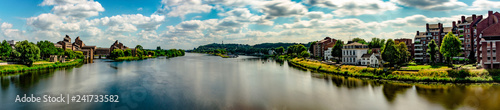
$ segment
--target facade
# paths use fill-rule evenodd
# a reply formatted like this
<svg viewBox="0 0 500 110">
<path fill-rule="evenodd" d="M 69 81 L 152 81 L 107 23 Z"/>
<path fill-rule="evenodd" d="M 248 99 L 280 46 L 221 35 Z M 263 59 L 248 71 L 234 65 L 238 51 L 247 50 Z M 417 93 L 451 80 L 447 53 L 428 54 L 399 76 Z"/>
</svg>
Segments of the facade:
<svg viewBox="0 0 500 110">
<path fill-rule="evenodd" d="M 87 59 L 89 59 L 89 61 L 92 61 L 93 59 L 96 46 L 86 46 L 83 42 L 79 37 L 76 38 L 74 43 L 71 43 L 71 38 L 67 35 L 66 35 L 63 40 L 56 43 L 53 45 L 57 48 L 61 48 L 65 50 L 68 49 L 70 49 L 74 51 L 81 51 L 86 58 Z"/>
<path fill-rule="evenodd" d="M 324 51 L 324 55 L 323 55 L 325 60 L 329 60 L 333 58 L 332 54 L 331 54 L 333 47 L 329 47 L 328 49 Z"/>
<path fill-rule="evenodd" d="M 382 60 L 380 56 L 380 54 L 377 54 L 373 53 L 371 54 L 363 54 L 361 60 L 361 65 L 367 66 L 370 67 L 382 67 Z"/>
<path fill-rule="evenodd" d="M 328 37 L 326 37 L 326 38 L 322 40 L 317 42 L 317 43 L 313 45 L 313 51 L 312 56 L 319 57 L 320 57 L 324 58 L 325 52 L 327 49 L 332 47 L 336 44 L 334 43 L 338 40 Z"/>
<path fill-rule="evenodd" d="M 474 13 L 473 15 L 469 17 L 461 16 L 460 20 L 452 22 L 453 29 L 453 33 L 454 35 L 459 37 L 459 38 L 462 42 L 462 53 L 461 51 L 462 56 L 456 57 L 453 58 L 455 59 L 467 59 L 470 57 L 475 57 L 477 60 L 478 58 L 476 51 L 478 50 L 479 39 L 475 30 L 477 30 L 475 28 L 478 22 L 483 19 L 482 15 L 478 16 L 477 17 Z"/>
<path fill-rule="evenodd" d="M 10 45 L 12 49 L 15 49 L 15 45 L 17 42 L 18 41 L 10 40 L 8 41 L 7 41 Z"/>
<path fill-rule="evenodd" d="M 430 57 L 428 53 L 426 52 L 428 44 L 429 44 L 431 40 L 435 41 L 438 47 L 440 46 L 444 37 L 448 32 L 452 32 L 453 27 L 443 27 L 443 24 L 439 23 L 437 24 L 426 24 L 426 32 L 422 32 L 418 31 L 417 32 L 414 39 L 414 50 L 413 48 L 414 54 L 413 54 L 415 62 L 424 63 L 429 63 L 430 61 Z M 443 56 L 438 52 L 436 54 L 436 62 L 443 62 L 444 60 Z"/>
<path fill-rule="evenodd" d="M 411 58 L 409 59 L 414 58 L 414 52 L 415 54 L 414 47 L 414 42 L 413 44 L 412 39 L 405 38 L 402 38 L 398 39 L 394 39 L 395 43 L 398 44 L 402 42 L 404 42 L 406 44 L 407 48 L 411 55 Z"/>
<path fill-rule="evenodd" d="M 479 43 L 479 47 L 477 52 L 479 65 L 487 69 L 496 68 L 500 68 L 500 58 L 499 60 L 500 54 L 497 54 L 498 50 L 500 50 L 500 46 L 496 46 L 500 44 L 500 13 L 496 12 L 489 11 L 488 13 L 488 17 L 480 20 L 475 26 L 476 26 L 476 30 L 473 31 L 479 33 L 478 38 L 480 39 Z"/>
<path fill-rule="evenodd" d="M 360 43 L 355 42 L 353 43 L 347 44 L 343 46 L 342 53 L 342 62 L 343 64 L 352 65 L 361 65 L 361 59 L 362 55 L 367 53 L 368 49 L 369 49 L 368 46 Z"/>
</svg>

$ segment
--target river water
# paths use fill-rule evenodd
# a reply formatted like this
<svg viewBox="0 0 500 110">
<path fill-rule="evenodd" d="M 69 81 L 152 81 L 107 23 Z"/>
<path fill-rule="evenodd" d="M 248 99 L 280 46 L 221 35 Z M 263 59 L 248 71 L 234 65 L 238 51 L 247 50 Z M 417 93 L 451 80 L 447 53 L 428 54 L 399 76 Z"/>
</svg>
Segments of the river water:
<svg viewBox="0 0 500 110">
<path fill-rule="evenodd" d="M 487 110 L 500 109 L 500 86 L 496 84 L 416 84 L 355 78 L 317 73 L 292 67 L 285 62 L 280 62 L 269 59 L 264 59 L 248 56 L 241 56 L 237 58 L 229 59 L 203 54 L 187 53 L 186 56 L 171 58 L 159 58 L 136 61 L 112 62 L 108 60 L 94 60 L 94 63 L 75 67 L 24 73 L 20 75 L 6 76 L 1 76 L 0 105 L 0 110 L 13 109 L 118 109 L 124 110 L 133 109 L 325 109 L 348 110 L 385 110 L 389 109 L 402 110 L 430 110 L 453 109 L 483 109 Z M 119 102 L 109 103 L 100 102 L 60 103 L 25 103 L 15 102 L 16 96 L 25 94 L 37 96 L 50 95 L 54 96 L 65 95 L 119 95 Z"/>
</svg>

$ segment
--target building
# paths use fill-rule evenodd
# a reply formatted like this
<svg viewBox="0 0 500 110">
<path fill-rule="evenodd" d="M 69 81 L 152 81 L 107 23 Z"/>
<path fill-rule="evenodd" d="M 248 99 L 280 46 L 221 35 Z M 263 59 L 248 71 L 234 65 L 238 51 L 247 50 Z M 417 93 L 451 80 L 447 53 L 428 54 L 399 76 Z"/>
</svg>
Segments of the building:
<svg viewBox="0 0 500 110">
<path fill-rule="evenodd" d="M 17 42 L 18 41 L 10 40 L 6 42 L 9 43 L 12 49 L 15 49 L 15 45 Z"/>
<path fill-rule="evenodd" d="M 434 40 L 436 43 L 438 48 L 440 46 L 444 37 L 448 32 L 452 32 L 453 28 L 454 27 L 443 27 L 443 24 L 439 23 L 437 24 L 426 24 L 426 32 L 422 32 L 418 31 L 417 32 L 414 39 L 414 47 L 413 51 L 414 51 L 413 55 L 416 62 L 421 63 L 429 63 L 430 61 L 430 57 L 428 53 L 426 52 L 427 48 L 428 45 L 431 40 Z M 438 52 L 436 54 L 436 58 L 435 62 L 443 62 L 444 60 L 443 56 Z"/>
<path fill-rule="evenodd" d="M 332 53 L 332 51 L 333 47 L 329 47 L 328 49 L 324 51 L 324 55 L 323 55 L 325 60 L 329 60 L 333 58 Z"/>
<path fill-rule="evenodd" d="M 92 62 L 94 55 L 94 53 L 96 46 L 88 46 L 84 44 L 82 40 L 81 40 L 79 36 L 76 38 L 74 43 L 71 43 L 71 39 L 70 36 L 66 35 L 63 40 L 56 43 L 53 45 L 57 48 L 61 48 L 65 50 L 68 49 L 75 51 L 81 51 L 86 58 L 84 59 L 89 59 L 88 61 Z"/>
<path fill-rule="evenodd" d="M 352 42 L 354 43 L 347 44 L 343 46 L 342 53 L 342 62 L 343 64 L 352 65 L 361 65 L 361 59 L 362 55 L 367 53 L 368 49 L 369 49 L 367 45 L 356 42 Z"/>
<path fill-rule="evenodd" d="M 459 37 L 459 38 L 462 42 L 462 49 L 461 55 L 463 56 L 454 57 L 454 59 L 467 59 L 471 57 L 476 57 L 474 58 L 478 59 L 476 51 L 477 51 L 479 42 L 480 39 L 479 39 L 475 30 L 477 23 L 483 18 L 482 15 L 478 16 L 477 17 L 474 13 L 473 15 L 469 17 L 461 16 L 460 20 L 454 21 L 452 22 L 453 32 L 454 35 Z"/>
<path fill-rule="evenodd" d="M 494 68 L 500 68 L 500 59 L 499 61 L 500 54 L 497 54 L 498 50 L 500 50 L 500 46 L 496 46 L 500 44 L 500 13 L 497 12 L 493 13 L 493 11 L 488 11 L 488 17 L 480 20 L 475 26 L 476 30 L 472 30 L 478 33 L 478 38 L 480 39 L 479 44 L 480 44 L 477 52 L 478 60 L 479 65 L 487 69 Z"/>
<path fill-rule="evenodd" d="M 413 44 L 412 39 L 405 38 L 402 38 L 398 39 L 394 39 L 396 45 L 400 45 L 398 44 L 402 42 L 407 46 L 407 48 L 411 55 L 411 58 L 409 59 L 414 58 L 414 52 L 415 54 L 414 49 L 414 42 Z"/>
<path fill-rule="evenodd" d="M 361 65 L 362 65 L 370 67 L 382 67 L 383 63 L 381 62 L 383 61 L 380 56 L 380 54 L 370 53 L 372 54 L 363 54 L 361 58 Z"/>
<path fill-rule="evenodd" d="M 325 52 L 327 49 L 332 47 L 336 44 L 334 43 L 338 40 L 328 37 L 326 37 L 326 38 L 322 40 L 317 42 L 317 43 L 313 45 L 312 44 L 313 48 L 312 56 L 324 58 Z"/>
</svg>

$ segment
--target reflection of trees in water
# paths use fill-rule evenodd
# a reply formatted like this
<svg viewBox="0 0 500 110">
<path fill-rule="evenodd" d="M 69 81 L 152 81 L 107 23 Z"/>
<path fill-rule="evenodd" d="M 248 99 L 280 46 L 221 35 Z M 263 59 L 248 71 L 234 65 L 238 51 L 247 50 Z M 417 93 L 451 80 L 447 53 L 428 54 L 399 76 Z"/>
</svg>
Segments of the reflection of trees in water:
<svg viewBox="0 0 500 110">
<path fill-rule="evenodd" d="M 6 89 L 10 86 L 11 82 L 15 87 L 21 88 L 21 90 L 26 90 L 28 89 L 39 82 L 40 80 L 48 78 L 53 76 L 55 71 L 58 70 L 72 71 L 72 70 L 74 67 L 68 67 L 64 68 L 50 69 L 45 69 L 32 71 L 28 71 L 19 73 L 14 73 L 19 75 L 5 76 L 0 77 L 2 85 L 1 83 L 1 85 L 2 89 Z M 79 67 L 83 66 L 81 65 L 79 65 L 75 67 Z"/>
<path fill-rule="evenodd" d="M 390 82 L 383 84 L 383 90 L 382 88 L 383 93 L 386 98 L 388 102 L 393 103 L 393 102 L 396 98 L 398 94 L 402 94 L 406 92 L 406 90 L 407 90 L 413 86 L 411 84 L 401 83 L 388 83 Z"/>
<path fill-rule="evenodd" d="M 418 95 L 428 100 L 429 102 L 438 103 L 447 109 L 456 109 L 465 106 L 483 110 L 500 110 L 500 85 L 493 85 L 483 84 L 481 85 L 422 85 L 417 85 L 416 87 Z M 430 88 L 427 86 L 432 86 Z"/>
<path fill-rule="evenodd" d="M 352 88 L 365 87 L 369 85 L 371 83 L 368 81 L 356 78 L 347 77 L 335 75 L 330 75 L 331 77 L 332 82 L 335 86 L 340 87 L 346 87 L 350 89 Z"/>
</svg>

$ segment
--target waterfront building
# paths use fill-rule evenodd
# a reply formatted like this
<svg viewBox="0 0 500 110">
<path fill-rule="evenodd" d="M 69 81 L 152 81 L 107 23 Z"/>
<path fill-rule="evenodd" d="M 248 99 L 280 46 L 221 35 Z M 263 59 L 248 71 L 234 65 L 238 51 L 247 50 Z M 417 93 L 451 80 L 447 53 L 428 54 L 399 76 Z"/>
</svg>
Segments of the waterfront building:
<svg viewBox="0 0 500 110">
<path fill-rule="evenodd" d="M 342 53 L 342 62 L 343 64 L 352 65 L 361 65 L 361 59 L 362 55 L 367 53 L 368 49 L 369 49 L 367 45 L 356 42 L 352 42 L 354 43 L 350 43 L 343 46 Z"/>
<path fill-rule="evenodd" d="M 383 61 L 380 56 L 380 54 L 370 53 L 372 54 L 363 54 L 361 58 L 361 65 L 371 67 L 376 67 L 374 68 L 381 67 L 382 67 L 383 63 L 381 62 Z"/>
<path fill-rule="evenodd" d="M 480 44 L 477 52 L 479 65 L 487 69 L 496 68 L 500 68 L 500 59 L 498 59 L 500 55 L 497 50 L 500 50 L 500 46 L 496 46 L 500 44 L 500 13 L 497 12 L 493 13 L 493 11 L 488 11 L 488 17 L 485 18 L 480 20 L 477 24 L 475 28 L 477 29 L 472 32 L 477 32 L 478 34 L 478 38 L 480 39 L 479 44 Z"/>
<path fill-rule="evenodd" d="M 12 49 L 15 49 L 15 45 L 17 42 L 18 41 L 10 40 L 6 42 L 9 43 Z"/>
<path fill-rule="evenodd" d="M 429 63 L 430 61 L 430 55 L 426 52 L 428 44 L 429 44 L 431 40 L 435 40 L 438 48 L 441 44 L 444 37 L 448 32 L 452 32 L 453 27 L 443 27 L 443 24 L 440 23 L 436 24 L 428 24 L 427 22 L 426 27 L 426 32 L 422 32 L 418 31 L 417 32 L 414 39 L 414 50 L 413 48 L 414 53 L 413 55 L 416 62 L 421 63 Z M 442 62 L 444 61 L 444 57 L 438 52 L 436 54 L 436 61 L 434 62 Z"/>
<path fill-rule="evenodd" d="M 334 43 L 338 40 L 328 37 L 327 37 L 322 40 L 317 42 L 316 44 L 312 45 L 313 50 L 312 55 L 312 56 L 317 57 L 319 57 L 324 58 L 325 52 L 327 49 L 332 47 L 336 44 Z"/>
<path fill-rule="evenodd" d="M 63 39 L 63 41 L 60 41 L 54 44 L 55 47 L 57 48 L 61 48 L 65 50 L 68 49 L 75 51 L 81 51 L 86 58 L 87 59 L 89 59 L 89 61 L 92 61 L 94 56 L 94 53 L 96 46 L 88 46 L 84 44 L 82 40 L 81 40 L 79 36 L 76 38 L 74 43 L 71 43 L 71 39 L 70 36 L 66 35 Z"/>
<path fill-rule="evenodd" d="M 333 47 L 329 47 L 328 49 L 324 51 L 324 55 L 323 55 L 325 60 L 329 60 L 333 58 L 332 53 L 332 51 Z"/>
</svg>

